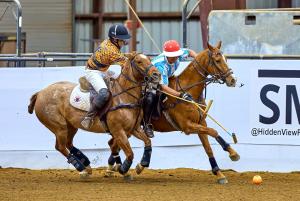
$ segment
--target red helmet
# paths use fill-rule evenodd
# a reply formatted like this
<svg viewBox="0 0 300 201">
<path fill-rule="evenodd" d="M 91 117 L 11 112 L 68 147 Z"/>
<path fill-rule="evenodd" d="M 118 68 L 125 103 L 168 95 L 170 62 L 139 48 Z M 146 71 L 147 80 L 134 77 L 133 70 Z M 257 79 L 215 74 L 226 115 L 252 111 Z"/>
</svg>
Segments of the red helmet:
<svg viewBox="0 0 300 201">
<path fill-rule="evenodd" d="M 177 57 L 182 55 L 183 53 L 183 52 L 180 48 L 180 47 L 179 43 L 175 40 L 168 40 L 170 41 L 166 41 L 163 46 L 163 54 L 167 57 Z"/>
</svg>

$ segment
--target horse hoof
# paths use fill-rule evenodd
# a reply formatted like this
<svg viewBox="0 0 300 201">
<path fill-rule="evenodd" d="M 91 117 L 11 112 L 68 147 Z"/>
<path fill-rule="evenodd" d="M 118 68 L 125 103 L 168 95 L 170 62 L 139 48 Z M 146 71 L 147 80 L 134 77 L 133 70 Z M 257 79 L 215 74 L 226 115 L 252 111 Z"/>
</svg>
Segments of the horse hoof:
<svg viewBox="0 0 300 201">
<path fill-rule="evenodd" d="M 108 178 L 109 177 L 113 177 L 115 172 L 111 170 L 106 170 L 104 174 L 105 175 L 103 176 Z"/>
<path fill-rule="evenodd" d="M 218 179 L 217 183 L 218 181 L 218 184 L 227 184 L 228 183 L 228 179 L 227 181 L 226 177 Z"/>
<path fill-rule="evenodd" d="M 83 171 L 79 173 L 80 177 L 80 179 L 83 179 L 84 180 L 89 178 L 91 174 L 90 175 L 87 171 L 83 170 Z"/>
<path fill-rule="evenodd" d="M 135 169 L 135 170 L 138 175 L 142 173 L 144 169 L 144 167 L 139 163 L 138 163 Z"/>
<path fill-rule="evenodd" d="M 229 156 L 232 161 L 238 161 L 240 159 L 240 155 L 236 153 L 237 154 L 231 155 Z"/>
<path fill-rule="evenodd" d="M 132 181 L 133 180 L 133 176 L 129 173 L 125 173 L 127 174 L 124 174 L 124 180 L 127 181 Z"/>
<path fill-rule="evenodd" d="M 92 175 L 92 169 L 90 165 L 86 167 L 85 171 L 90 175 Z"/>
</svg>

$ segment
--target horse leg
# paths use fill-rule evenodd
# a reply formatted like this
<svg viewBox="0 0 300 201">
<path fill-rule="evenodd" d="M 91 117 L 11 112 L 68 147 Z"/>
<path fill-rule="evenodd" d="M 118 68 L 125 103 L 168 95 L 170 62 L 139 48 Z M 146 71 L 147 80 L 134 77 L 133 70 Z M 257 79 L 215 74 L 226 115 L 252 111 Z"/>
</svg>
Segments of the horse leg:
<svg viewBox="0 0 300 201">
<path fill-rule="evenodd" d="M 136 168 L 136 172 L 137 174 L 141 174 L 144 169 L 145 168 L 149 167 L 151 158 L 152 150 L 151 141 L 147 136 L 143 130 L 142 131 L 141 127 L 139 127 L 134 131 L 133 135 L 137 138 L 143 141 L 145 145 L 144 147 L 144 151 L 143 156 L 140 163 L 137 164 Z"/>
<path fill-rule="evenodd" d="M 126 158 L 119 168 L 118 170 L 120 174 L 125 175 L 129 170 L 132 164 L 133 158 L 134 158 L 134 154 L 129 143 L 126 133 L 122 130 L 117 133 L 117 135 L 113 133 L 112 134 L 114 138 L 114 140 L 116 140 L 117 145 L 123 150 L 126 156 Z"/>
<path fill-rule="evenodd" d="M 90 175 L 92 174 L 92 169 L 90 165 L 90 161 L 86 155 L 79 149 L 74 146 L 73 143 L 73 139 L 75 135 L 78 130 L 78 129 L 68 124 L 68 130 L 67 143 L 67 147 L 71 154 L 72 154 L 79 159 L 84 166 L 85 168 L 84 170 L 80 172 L 80 177 L 82 178 L 86 178 Z"/>
<path fill-rule="evenodd" d="M 61 153 L 68 159 L 68 163 L 70 163 L 80 172 L 84 170 L 85 168 L 85 167 L 81 161 L 73 154 L 67 149 L 67 140 L 68 132 L 67 128 L 60 128 L 56 133 L 55 131 L 56 137 L 56 143 L 55 148 Z"/>
<path fill-rule="evenodd" d="M 105 175 L 106 177 L 110 177 L 113 176 L 113 173 L 118 171 L 119 167 L 121 166 L 122 162 L 121 158 L 119 154 L 120 149 L 117 143 L 116 144 L 116 140 L 113 137 L 109 140 L 108 145 L 109 145 L 111 150 L 111 154 L 108 160 L 108 168 L 106 170 Z"/>
<path fill-rule="evenodd" d="M 215 138 L 217 142 L 221 145 L 224 151 L 228 151 L 231 159 L 236 161 L 239 160 L 240 157 L 236 151 L 220 136 L 216 130 L 208 127 L 204 124 L 204 126 L 190 121 L 185 124 L 187 125 L 182 125 L 183 131 L 187 134 L 198 133 L 198 135 L 207 134 Z"/>
<path fill-rule="evenodd" d="M 203 134 L 198 134 L 198 136 L 200 139 L 202 143 L 206 153 L 209 159 L 210 164 L 212 168 L 212 173 L 217 176 L 217 182 L 220 184 L 224 184 L 228 183 L 228 182 L 225 176 L 221 171 L 214 157 L 214 155 L 211 147 L 208 140 L 208 136 Z"/>
</svg>

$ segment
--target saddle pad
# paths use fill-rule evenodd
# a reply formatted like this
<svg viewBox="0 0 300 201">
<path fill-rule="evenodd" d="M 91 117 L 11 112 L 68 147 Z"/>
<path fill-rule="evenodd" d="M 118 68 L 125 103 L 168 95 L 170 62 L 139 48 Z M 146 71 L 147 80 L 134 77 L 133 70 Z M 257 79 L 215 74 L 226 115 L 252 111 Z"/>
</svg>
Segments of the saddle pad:
<svg viewBox="0 0 300 201">
<path fill-rule="evenodd" d="M 77 85 L 72 91 L 70 97 L 70 104 L 74 107 L 81 110 L 86 111 L 88 111 L 90 107 L 90 93 L 88 92 L 82 92 L 79 85 Z"/>
</svg>

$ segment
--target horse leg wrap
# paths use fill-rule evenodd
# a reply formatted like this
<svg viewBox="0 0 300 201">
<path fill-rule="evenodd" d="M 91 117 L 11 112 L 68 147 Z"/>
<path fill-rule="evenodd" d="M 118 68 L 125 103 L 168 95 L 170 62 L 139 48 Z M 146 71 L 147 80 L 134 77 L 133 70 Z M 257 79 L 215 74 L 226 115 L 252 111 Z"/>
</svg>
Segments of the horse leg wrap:
<svg viewBox="0 0 300 201">
<path fill-rule="evenodd" d="M 74 155 L 75 157 L 79 159 L 82 164 L 86 167 L 90 165 L 90 162 L 87 156 L 80 151 L 80 150 L 73 146 L 70 150 L 70 153 Z"/>
<path fill-rule="evenodd" d="M 72 164 L 80 173 L 82 171 L 86 168 L 85 167 L 83 164 L 77 157 L 70 153 L 68 157 L 67 156 L 68 162 L 68 163 Z"/>
<path fill-rule="evenodd" d="M 120 174 L 124 174 L 127 173 L 130 168 L 132 164 L 132 161 L 128 161 L 127 158 L 121 166 L 120 165 L 119 172 Z"/>
<path fill-rule="evenodd" d="M 218 136 L 215 138 L 217 142 L 221 145 L 224 151 L 227 151 L 227 149 L 230 145 L 220 136 Z"/>
<path fill-rule="evenodd" d="M 109 158 L 108 160 L 108 164 L 110 165 L 114 165 L 115 163 L 120 164 L 122 163 L 121 159 L 118 153 L 112 153 Z"/>
<path fill-rule="evenodd" d="M 214 157 L 211 157 L 210 159 L 209 157 L 209 161 L 212 168 L 212 173 L 215 175 L 217 175 L 217 173 L 220 169 L 218 166 L 216 161 Z"/>
<path fill-rule="evenodd" d="M 149 167 L 150 163 L 151 156 L 152 152 L 152 147 L 150 146 L 146 147 L 145 146 L 143 156 L 141 161 L 141 165 L 144 167 Z"/>
</svg>

